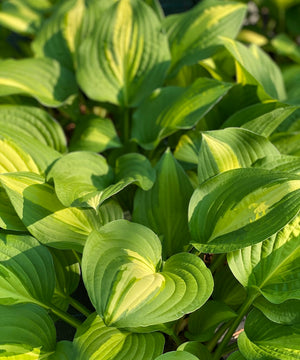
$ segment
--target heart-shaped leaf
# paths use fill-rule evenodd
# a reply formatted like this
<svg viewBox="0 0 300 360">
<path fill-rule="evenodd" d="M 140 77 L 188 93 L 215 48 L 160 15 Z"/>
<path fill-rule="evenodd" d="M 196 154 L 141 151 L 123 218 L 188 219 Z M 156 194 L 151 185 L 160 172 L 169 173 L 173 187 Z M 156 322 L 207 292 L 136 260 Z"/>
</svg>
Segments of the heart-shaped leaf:
<svg viewBox="0 0 300 360">
<path fill-rule="evenodd" d="M 77 85 L 74 75 L 68 69 L 64 68 L 56 61 L 49 58 L 26 58 L 28 59 L 14 60 L 6 60 L 0 62 L 0 86 L 1 84 L 0 96 L 19 94 L 23 94 L 34 97 L 36 99 L 43 105 L 51 107 L 58 107 L 67 101 L 69 97 L 77 93 Z"/>
<path fill-rule="evenodd" d="M 241 352 L 247 360 L 295 360 L 300 358 L 300 325 L 283 325 L 274 323 L 269 320 L 258 310 L 254 309 L 248 316 L 245 325 L 245 331 L 238 337 L 238 345 Z"/>
<path fill-rule="evenodd" d="M 199 78 L 191 85 L 186 88 L 176 87 L 167 87 L 155 90 L 151 96 L 143 101 L 135 112 L 133 117 L 132 136 L 140 145 L 146 149 L 152 149 L 164 138 L 181 129 L 188 129 L 194 127 L 199 120 L 216 104 L 221 100 L 224 95 L 228 92 L 232 85 L 227 83 L 205 78 Z"/>
<path fill-rule="evenodd" d="M 274 99 L 284 100 L 286 96 L 285 88 L 282 75 L 280 70 L 276 63 L 261 49 L 257 45 L 252 45 L 248 48 L 241 43 L 227 38 L 222 38 L 225 46 L 234 58 L 238 67 L 237 72 L 238 82 L 245 84 L 252 84 L 259 85 L 265 93 Z"/>
<path fill-rule="evenodd" d="M 272 172 L 256 168 L 242 168 L 227 171 L 208 180 L 196 189 L 190 201 L 189 212 L 189 224 L 194 246 L 201 251 L 218 253 L 236 250 L 263 241 L 275 233 L 292 220 L 299 210 L 300 206 L 300 176 L 293 174 Z"/>
<path fill-rule="evenodd" d="M 160 273 L 161 257 L 161 245 L 158 237 L 149 229 L 144 226 L 124 220 L 117 220 L 107 224 L 101 228 L 99 232 L 93 232 L 89 237 L 83 253 L 82 268 L 84 282 L 91 300 L 100 316 L 107 325 L 122 328 L 130 328 L 145 327 L 172 321 L 178 319 L 184 315 L 197 309 L 207 300 L 212 291 L 213 283 L 211 273 L 197 256 L 187 253 L 176 254 L 166 261 Z"/>
<path fill-rule="evenodd" d="M 165 23 L 169 39 L 172 58 L 172 73 L 176 73 L 183 65 L 191 65 L 196 63 L 200 60 L 210 57 L 219 49 L 222 42 L 219 38 L 219 34 L 233 39 L 238 33 L 242 24 L 246 12 L 246 8 L 244 4 L 231 1 L 226 2 L 213 0 L 207 0 L 201 2 L 191 10 L 179 15 L 173 15 L 166 18 Z"/>
<path fill-rule="evenodd" d="M 166 35 L 161 30 L 161 24 L 154 11 L 140 0 L 120 0 L 108 8 L 101 16 L 93 30 L 93 36 L 85 38 L 80 47 L 77 59 L 78 63 L 77 79 L 84 92 L 92 99 L 104 102 L 110 102 L 124 107 L 135 106 L 156 88 L 162 85 L 169 66 L 170 54 Z"/>
<path fill-rule="evenodd" d="M 198 173 L 199 183 L 203 182 L 219 173 L 232 169 L 244 167 L 249 167 L 258 159 L 270 155 L 278 155 L 279 153 L 275 146 L 265 138 L 252 132 L 243 129 L 235 128 L 226 128 L 226 129 L 204 132 L 201 133 L 202 139 L 199 152 Z"/>
<path fill-rule="evenodd" d="M 75 335 L 74 346 L 76 360 L 95 360 L 99 359 L 122 360 L 152 360 L 162 353 L 164 344 L 164 339 L 163 335 L 157 332 L 146 334 L 137 334 L 119 330 L 119 329 L 112 327 L 107 327 L 96 313 L 94 313 L 79 327 Z"/>
<path fill-rule="evenodd" d="M 31 173 L 24 173 L 15 173 L 0 175 L 0 182 L 5 189 L 16 212 L 30 233 L 34 236 L 41 242 L 50 246 L 61 249 L 70 249 L 78 251 L 82 251 L 85 242 L 88 235 L 99 223 L 93 210 L 83 210 L 76 208 L 65 208 L 59 201 L 55 194 L 53 187 L 45 183 L 45 179 L 39 175 Z"/>
<path fill-rule="evenodd" d="M 12 235 L 4 233 L 0 233 L 0 304 L 13 304 L 25 302 L 40 303 L 45 304 L 50 303 L 54 291 L 55 283 L 55 275 L 53 263 L 51 255 L 47 249 L 31 236 L 23 235 Z"/>
<path fill-rule="evenodd" d="M 60 152 L 65 152 L 66 148 L 66 139 L 62 128 L 47 112 L 39 108 L 31 106 L 1 105 L 0 108 L 0 126 L 11 130 L 11 132 L 17 132 L 33 138 L 39 141 L 43 144 L 51 147 Z"/>
<path fill-rule="evenodd" d="M 184 245 L 188 244 L 190 239 L 187 215 L 189 201 L 193 191 L 192 185 L 186 174 L 180 165 L 173 157 L 171 152 L 168 149 L 159 162 L 156 167 L 157 177 L 155 184 L 149 191 L 137 190 L 134 200 L 134 204 L 133 221 L 140 223 L 150 228 L 161 237 L 162 241 L 163 253 L 165 259 L 175 253 L 183 251 Z"/>
<path fill-rule="evenodd" d="M 0 328 L 0 359 L 38 360 L 39 359 L 48 358 L 47 354 L 51 354 L 55 348 L 56 344 L 56 332 L 53 322 L 47 312 L 47 311 L 34 304 L 16 304 L 18 305 L 6 306 L 0 305 L 0 315 L 1 319 Z"/>
<path fill-rule="evenodd" d="M 155 179 L 155 173 L 149 161 L 145 156 L 135 153 L 126 154 L 118 158 L 116 162 L 115 175 L 116 184 L 112 184 L 113 180 L 113 174 L 104 157 L 95 153 L 85 152 L 75 152 L 67 155 L 56 162 L 53 166 L 48 174 L 48 180 L 53 178 L 57 195 L 60 201 L 66 206 L 76 206 L 91 207 L 96 209 L 107 199 L 117 193 L 130 184 L 135 183 L 143 189 L 148 190 L 152 187 Z"/>
<path fill-rule="evenodd" d="M 268 239 L 258 244 L 228 254 L 228 260 L 230 268 L 237 279 L 250 291 L 258 291 L 267 299 L 271 302 L 277 304 L 290 299 L 300 299 L 300 273 L 299 269 L 300 253 L 299 241 L 300 235 L 300 218 L 298 215 L 294 220 L 275 235 Z"/>
</svg>

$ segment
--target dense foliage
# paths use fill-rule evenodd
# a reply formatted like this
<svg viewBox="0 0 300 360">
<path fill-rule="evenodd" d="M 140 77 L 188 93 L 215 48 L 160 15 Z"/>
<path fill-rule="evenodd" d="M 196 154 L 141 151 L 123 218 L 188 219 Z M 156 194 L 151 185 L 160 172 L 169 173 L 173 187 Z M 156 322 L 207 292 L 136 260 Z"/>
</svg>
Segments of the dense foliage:
<svg viewBox="0 0 300 360">
<path fill-rule="evenodd" d="M 300 97 L 299 87 L 300 77 L 299 27 L 300 0 L 259 0 L 250 3 L 218 0 L 203 0 L 188 12 L 165 17 L 158 0 L 3 0 L 1 4 L 0 121 L 0 359 L 103 360 L 219 360 L 229 355 L 230 360 L 300 359 Z"/>
</svg>

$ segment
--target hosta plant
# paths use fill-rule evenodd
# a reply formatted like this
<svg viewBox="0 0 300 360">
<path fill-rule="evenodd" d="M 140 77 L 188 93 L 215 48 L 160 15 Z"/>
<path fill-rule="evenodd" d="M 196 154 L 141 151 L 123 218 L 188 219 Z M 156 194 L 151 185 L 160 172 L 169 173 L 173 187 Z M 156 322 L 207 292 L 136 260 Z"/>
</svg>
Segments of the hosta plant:
<svg viewBox="0 0 300 360">
<path fill-rule="evenodd" d="M 0 359 L 97 360 L 273 360 L 300 359 L 300 104 L 296 82 L 300 78 L 299 57 L 294 28 L 284 20 L 293 18 L 291 11 L 299 13 L 299 1 L 258 1 L 247 6 L 247 2 L 203 0 L 187 13 L 165 16 L 158 0 L 68 0 L 64 1 L 3 0 L 1 4 L 0 123 Z M 267 29 L 262 41 L 263 19 L 258 16 L 268 9 Z"/>
</svg>

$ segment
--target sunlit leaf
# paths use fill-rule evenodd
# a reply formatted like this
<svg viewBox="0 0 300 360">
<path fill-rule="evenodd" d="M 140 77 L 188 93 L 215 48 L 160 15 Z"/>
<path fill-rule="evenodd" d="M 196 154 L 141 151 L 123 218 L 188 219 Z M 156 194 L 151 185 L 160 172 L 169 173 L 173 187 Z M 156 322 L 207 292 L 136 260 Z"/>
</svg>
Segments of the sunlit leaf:
<svg viewBox="0 0 300 360">
<path fill-rule="evenodd" d="M 112 327 L 107 327 L 96 313 L 94 313 L 77 330 L 74 341 L 74 345 L 76 360 L 96 360 L 100 359 L 121 360 L 152 360 L 162 353 L 164 344 L 164 339 L 163 335 L 157 332 L 146 334 L 135 334 Z"/>
<path fill-rule="evenodd" d="M 212 358 L 211 354 L 208 350 L 206 346 L 197 341 L 190 341 L 180 345 L 177 349 L 177 351 L 182 351 L 190 353 L 193 355 L 194 355 L 200 360 L 211 360 Z"/>
<path fill-rule="evenodd" d="M 275 233 L 292 220 L 299 210 L 300 206 L 300 179 L 298 175 L 286 173 L 278 173 L 256 168 L 243 168 L 226 171 L 208 180 L 196 189 L 191 199 L 189 207 L 189 223 L 193 245 L 201 251 L 218 253 L 231 251 L 261 242 Z"/>
<path fill-rule="evenodd" d="M 93 232 L 89 237 L 83 253 L 82 267 L 83 277 L 89 296 L 99 315 L 107 325 L 122 328 L 138 328 L 139 332 L 143 332 L 143 327 L 173 321 L 199 308 L 208 298 L 212 291 L 212 276 L 200 258 L 195 255 L 187 253 L 176 254 L 168 259 L 160 273 L 161 257 L 161 246 L 159 238 L 149 229 L 142 225 L 122 220 L 117 220 L 107 224 L 101 228 L 99 232 Z"/>
<path fill-rule="evenodd" d="M 160 357 L 155 358 L 155 360 L 198 360 L 198 357 L 195 356 L 188 352 L 184 351 L 171 351 L 159 356 Z"/>
</svg>

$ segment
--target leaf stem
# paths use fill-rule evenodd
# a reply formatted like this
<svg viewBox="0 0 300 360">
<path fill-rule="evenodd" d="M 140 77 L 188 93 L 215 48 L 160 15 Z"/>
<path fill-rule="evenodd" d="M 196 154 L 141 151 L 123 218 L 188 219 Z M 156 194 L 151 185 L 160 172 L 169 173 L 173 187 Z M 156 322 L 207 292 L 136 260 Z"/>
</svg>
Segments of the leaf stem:
<svg viewBox="0 0 300 360">
<path fill-rule="evenodd" d="M 69 303 L 73 308 L 77 310 L 85 316 L 87 317 L 93 313 L 77 300 L 69 296 L 68 299 Z"/>
<path fill-rule="evenodd" d="M 214 352 L 213 360 L 219 360 L 221 357 L 234 332 L 242 320 L 243 318 L 247 313 L 252 304 L 255 299 L 259 294 L 260 293 L 256 292 L 252 294 L 249 294 L 246 300 L 239 310 L 237 318 L 234 320 L 224 337 L 220 344 L 217 348 L 215 354 Z"/>
<path fill-rule="evenodd" d="M 213 337 L 206 345 L 207 349 L 211 352 L 212 352 L 218 342 L 218 341 L 224 333 L 225 332 L 227 328 L 229 328 L 233 321 L 234 320 L 227 322 L 220 326 L 218 330 L 215 333 Z"/>
<path fill-rule="evenodd" d="M 82 323 L 69 314 L 58 308 L 54 305 L 52 304 L 48 306 L 47 306 L 43 304 L 43 307 L 50 311 L 64 321 L 73 327 L 77 329 L 81 324 Z"/>
</svg>

